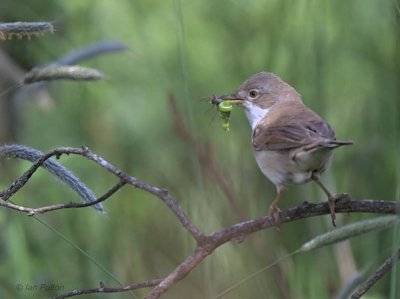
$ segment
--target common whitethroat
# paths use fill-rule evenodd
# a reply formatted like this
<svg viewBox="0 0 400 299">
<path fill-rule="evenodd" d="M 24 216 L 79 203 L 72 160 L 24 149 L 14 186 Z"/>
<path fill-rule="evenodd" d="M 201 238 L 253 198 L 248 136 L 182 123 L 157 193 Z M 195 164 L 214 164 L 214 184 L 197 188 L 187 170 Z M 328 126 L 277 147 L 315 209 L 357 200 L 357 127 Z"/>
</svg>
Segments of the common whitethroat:
<svg viewBox="0 0 400 299">
<path fill-rule="evenodd" d="M 279 222 L 279 209 L 277 205 L 286 184 L 302 184 L 314 180 L 327 196 L 333 225 L 335 226 L 335 201 L 343 195 L 332 195 L 320 180 L 321 174 L 329 167 L 332 156 L 332 150 L 344 145 L 352 145 L 353 141 L 336 141 L 335 133 L 328 123 L 323 120 L 320 116 L 304 105 L 300 96 L 296 90 L 273 73 L 261 72 L 252 76 L 241 84 L 239 88 L 233 93 L 217 97 L 212 100 L 213 104 L 218 105 L 222 102 L 228 101 L 243 108 L 252 129 L 252 145 L 256 161 L 261 171 L 276 187 L 277 195 L 270 207 L 270 213 L 278 226 Z"/>
</svg>

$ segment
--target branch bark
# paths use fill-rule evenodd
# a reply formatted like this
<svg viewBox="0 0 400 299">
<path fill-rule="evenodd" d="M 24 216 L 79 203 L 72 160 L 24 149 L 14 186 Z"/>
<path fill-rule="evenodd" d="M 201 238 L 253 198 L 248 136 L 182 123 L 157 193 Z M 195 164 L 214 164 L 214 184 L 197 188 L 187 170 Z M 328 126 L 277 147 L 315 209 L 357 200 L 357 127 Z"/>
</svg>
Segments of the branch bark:
<svg viewBox="0 0 400 299">
<path fill-rule="evenodd" d="M 145 299 L 154 299 L 158 298 L 176 283 L 188 275 L 190 271 L 200 263 L 217 248 L 228 242 L 263 229 L 274 227 L 275 223 L 272 216 L 265 216 L 254 220 L 250 220 L 233 225 L 225 229 L 212 233 L 205 238 L 203 243 L 198 246 L 193 253 L 167 276 L 162 283 L 152 289 Z M 395 214 L 398 209 L 398 203 L 394 201 L 354 200 L 336 202 L 336 213 L 352 213 L 357 212 L 368 213 L 391 214 Z M 316 216 L 330 214 L 328 202 L 315 204 L 305 202 L 301 205 L 296 207 L 281 211 L 279 215 L 281 224 Z"/>
<path fill-rule="evenodd" d="M 106 287 L 101 283 L 100 282 L 100 287 L 96 288 L 83 289 L 79 290 L 74 290 L 64 294 L 57 296 L 53 297 L 53 299 L 60 299 L 87 294 L 100 293 L 115 293 L 124 292 L 128 291 L 142 288 L 146 288 L 158 285 L 163 280 L 161 279 L 152 279 L 154 280 L 149 280 L 133 284 L 120 287 Z"/>
<path fill-rule="evenodd" d="M 188 218 L 181 208 L 169 194 L 167 190 L 153 186 L 134 177 L 128 175 L 98 155 L 94 153 L 85 147 L 78 148 L 66 147 L 61 147 L 53 150 L 44 155 L 39 159 L 18 179 L 6 190 L 0 192 L 1 200 L 6 201 L 25 185 L 38 168 L 49 159 L 54 156 L 58 158 L 64 154 L 73 154 L 82 156 L 98 164 L 117 177 L 125 184 L 129 184 L 136 188 L 146 191 L 154 195 L 163 201 L 175 215 L 181 223 L 198 242 L 202 240 L 204 236 L 194 225 Z M 25 213 L 28 211 L 19 209 L 16 205 L 12 207 Z"/>
<path fill-rule="evenodd" d="M 48 212 L 62 209 L 79 208 L 87 207 L 92 206 L 104 201 L 123 187 L 127 183 L 120 181 L 99 198 L 93 201 L 89 202 L 79 203 L 75 202 L 71 202 L 64 204 L 57 204 L 35 208 L 25 207 L 21 205 L 18 205 L 9 201 L 7 201 L 0 197 L 0 206 L 7 207 L 25 213 L 29 216 L 33 216 L 38 214 L 42 214 Z"/>
<path fill-rule="evenodd" d="M 228 242 L 276 225 L 274 218 L 268 215 L 257 219 L 244 221 L 218 231 L 205 235 L 193 224 L 173 198 L 169 195 L 167 190 L 151 185 L 125 173 L 98 155 L 84 147 L 80 148 L 60 147 L 49 152 L 36 161 L 27 171 L 6 190 L 0 192 L 0 205 L 32 215 L 60 209 L 84 207 L 95 204 L 108 198 L 126 184 L 150 193 L 160 199 L 174 214 L 182 225 L 197 242 L 197 246 L 192 253 L 163 279 L 151 280 L 133 285 L 135 288 L 154 287 L 145 298 L 150 299 L 158 298 L 175 284 L 183 279 L 210 254 L 222 245 Z M 48 206 L 40 208 L 27 208 L 14 204 L 7 200 L 26 184 L 38 168 L 50 158 L 54 156 L 58 158 L 64 154 L 72 154 L 82 156 L 96 163 L 119 178 L 119 182 L 95 202 L 80 204 L 76 203 Z M 395 201 L 371 200 L 359 200 L 341 199 L 336 204 L 336 213 L 363 213 L 394 214 L 398 212 L 399 204 Z M 284 210 L 279 213 L 279 224 L 283 224 L 306 218 L 330 214 L 328 202 L 316 203 L 303 202 L 299 206 Z M 113 290 L 124 291 L 132 289 L 132 285 L 118 288 L 100 288 L 77 290 L 62 294 L 55 298 L 64 298 L 89 293 L 99 293 Z"/>
</svg>

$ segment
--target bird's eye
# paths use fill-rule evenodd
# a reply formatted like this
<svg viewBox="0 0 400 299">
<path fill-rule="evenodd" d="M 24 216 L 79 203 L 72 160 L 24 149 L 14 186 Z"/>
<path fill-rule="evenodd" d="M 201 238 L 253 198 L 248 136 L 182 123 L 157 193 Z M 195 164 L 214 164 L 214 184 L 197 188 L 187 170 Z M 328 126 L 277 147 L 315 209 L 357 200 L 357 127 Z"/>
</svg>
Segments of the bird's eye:
<svg viewBox="0 0 400 299">
<path fill-rule="evenodd" d="M 258 95 L 258 90 L 254 89 L 253 89 L 249 91 L 249 97 L 253 99 L 255 99 Z"/>
</svg>

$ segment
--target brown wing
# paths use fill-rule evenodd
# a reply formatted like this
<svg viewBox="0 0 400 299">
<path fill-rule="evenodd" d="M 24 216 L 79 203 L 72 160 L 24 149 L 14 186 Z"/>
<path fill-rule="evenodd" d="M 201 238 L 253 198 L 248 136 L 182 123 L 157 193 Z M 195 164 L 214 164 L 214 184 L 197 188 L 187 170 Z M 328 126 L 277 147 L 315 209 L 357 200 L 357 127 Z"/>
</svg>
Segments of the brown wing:
<svg viewBox="0 0 400 299">
<path fill-rule="evenodd" d="M 283 105 L 270 111 L 267 118 L 260 122 L 255 129 L 253 135 L 253 145 L 256 150 L 279 150 L 290 149 L 310 145 L 315 145 L 335 140 L 335 133 L 331 127 L 315 113 L 300 102 L 295 102 L 291 105 Z"/>
</svg>

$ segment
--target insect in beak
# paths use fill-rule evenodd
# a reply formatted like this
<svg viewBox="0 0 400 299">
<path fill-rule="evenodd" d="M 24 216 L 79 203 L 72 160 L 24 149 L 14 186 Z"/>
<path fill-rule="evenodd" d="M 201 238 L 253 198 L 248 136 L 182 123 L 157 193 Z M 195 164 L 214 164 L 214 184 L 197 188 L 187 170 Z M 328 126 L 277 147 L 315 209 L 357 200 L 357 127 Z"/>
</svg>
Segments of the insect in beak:
<svg viewBox="0 0 400 299">
<path fill-rule="evenodd" d="M 225 131 L 229 132 L 229 120 L 233 107 L 230 101 L 228 100 L 224 100 L 224 96 L 220 96 L 222 97 L 213 97 L 210 102 L 212 104 L 217 106 L 217 109 L 219 113 L 219 115 L 222 121 L 222 127 Z"/>
</svg>

